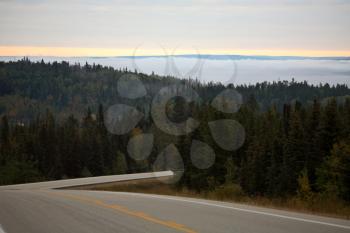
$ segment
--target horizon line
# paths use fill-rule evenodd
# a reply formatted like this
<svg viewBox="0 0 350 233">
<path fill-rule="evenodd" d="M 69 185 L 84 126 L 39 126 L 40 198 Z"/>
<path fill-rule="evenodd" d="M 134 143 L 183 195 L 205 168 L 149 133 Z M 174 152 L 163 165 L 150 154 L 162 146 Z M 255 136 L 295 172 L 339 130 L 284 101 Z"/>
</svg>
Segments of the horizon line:
<svg viewBox="0 0 350 233">
<path fill-rule="evenodd" d="M 328 50 L 309 50 L 275 49 L 229 49 L 225 50 L 221 49 L 214 50 L 208 49 L 199 50 L 193 49 L 181 49 L 173 50 L 171 54 L 167 51 L 162 49 L 147 49 L 139 50 L 137 47 L 133 49 L 129 48 L 117 49 L 119 48 L 92 48 L 70 47 L 44 47 L 22 46 L 0 46 L 0 56 L 5 57 L 97 57 L 153 57 L 176 56 L 187 56 L 191 55 L 202 56 L 218 55 L 225 56 L 257 56 L 264 57 L 262 56 L 271 57 L 316 57 L 350 57 L 350 51 Z"/>
<path fill-rule="evenodd" d="M 265 59 L 271 58 L 271 59 L 275 58 L 306 59 L 340 59 L 350 60 L 350 55 L 348 56 L 310 56 L 288 55 L 258 55 L 254 54 L 250 55 L 236 54 L 186 54 L 164 55 L 138 55 L 132 56 L 128 55 L 112 56 L 66 56 L 44 55 L 1 55 L 0 53 L 0 57 L 5 58 L 63 58 L 94 58 L 98 59 L 109 58 L 123 58 L 127 59 L 138 58 L 152 58 L 175 57 L 185 57 L 190 58 L 197 57 L 205 59 L 221 60 L 225 60 L 225 57 L 230 58 L 239 58 L 244 59 L 255 58 L 262 59 L 267 58 Z"/>
</svg>

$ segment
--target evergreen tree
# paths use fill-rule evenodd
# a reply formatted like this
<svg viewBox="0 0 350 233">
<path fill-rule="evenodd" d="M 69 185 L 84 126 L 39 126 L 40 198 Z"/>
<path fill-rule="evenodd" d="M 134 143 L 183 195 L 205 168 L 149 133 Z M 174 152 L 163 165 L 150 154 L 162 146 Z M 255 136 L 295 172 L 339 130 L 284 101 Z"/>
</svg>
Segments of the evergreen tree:
<svg viewBox="0 0 350 233">
<path fill-rule="evenodd" d="M 299 199 L 306 202 L 310 202 L 312 200 L 313 196 L 310 185 L 308 176 L 308 172 L 306 168 L 304 168 L 301 172 L 298 178 L 298 188 L 297 195 Z"/>
<path fill-rule="evenodd" d="M 306 123 L 306 161 L 306 166 L 308 173 L 308 177 L 311 188 L 315 191 L 316 177 L 316 168 L 319 167 L 323 160 L 322 152 L 320 148 L 321 148 L 321 133 L 320 129 L 321 109 L 320 102 L 316 99 L 314 99 L 310 114 L 308 119 Z"/>
<path fill-rule="evenodd" d="M 321 154 L 322 158 L 329 156 L 330 152 L 332 148 L 333 144 L 337 142 L 337 136 L 340 130 L 340 123 L 338 113 L 337 102 L 335 98 L 331 98 L 327 103 L 321 120 L 321 132 L 320 130 L 321 137 L 320 141 L 321 147 Z"/>
<path fill-rule="evenodd" d="M 83 163 L 86 168 L 95 176 L 103 174 L 104 169 L 103 160 L 101 152 L 101 143 L 102 145 L 101 139 L 98 134 L 98 128 L 96 120 L 93 116 L 90 108 L 88 108 L 87 113 L 83 120 L 82 141 L 82 149 L 84 157 L 83 158 Z"/>
<path fill-rule="evenodd" d="M 113 174 L 126 174 L 128 170 L 127 164 L 125 156 L 122 152 L 118 151 L 115 157 L 114 156 L 113 167 L 113 171 L 112 169 Z"/>
<path fill-rule="evenodd" d="M 4 165 L 6 161 L 6 156 L 7 158 L 10 148 L 10 132 L 8 120 L 6 115 L 4 115 L 1 120 L 1 126 L 0 145 L 0 166 Z"/>
<path fill-rule="evenodd" d="M 283 161 L 282 174 L 282 183 L 284 192 L 288 194 L 294 194 L 297 189 L 297 179 L 299 174 L 305 165 L 306 158 L 305 157 L 305 149 L 304 130 L 301 122 L 300 115 L 299 111 L 295 110 L 292 115 L 290 119 L 289 127 L 290 127 L 289 133 L 284 144 Z"/>
<path fill-rule="evenodd" d="M 337 196 L 342 198 L 348 201 L 350 200 L 350 145 L 349 141 L 342 141 L 334 145 L 330 156 L 326 158 L 322 167 L 318 169 L 318 185 L 320 190 L 324 192 L 330 196 Z"/>
<path fill-rule="evenodd" d="M 79 177 L 82 171 L 82 164 L 80 152 L 81 148 L 80 147 L 79 124 L 77 120 L 71 114 L 64 124 L 62 128 L 62 133 L 60 137 L 61 141 L 61 146 L 60 150 L 61 156 L 61 162 L 63 165 L 64 175 L 70 177 Z"/>
</svg>

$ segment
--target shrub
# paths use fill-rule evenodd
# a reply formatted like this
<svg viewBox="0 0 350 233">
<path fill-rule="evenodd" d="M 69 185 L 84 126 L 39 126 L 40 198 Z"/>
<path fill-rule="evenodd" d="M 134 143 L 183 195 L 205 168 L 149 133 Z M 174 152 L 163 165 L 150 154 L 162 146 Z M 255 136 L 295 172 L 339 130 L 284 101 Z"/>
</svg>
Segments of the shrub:
<svg viewBox="0 0 350 233">
<path fill-rule="evenodd" d="M 241 188 L 240 185 L 231 183 L 232 184 L 225 184 L 217 188 L 212 192 L 209 194 L 220 200 L 240 200 L 244 197 L 244 193 Z"/>
</svg>

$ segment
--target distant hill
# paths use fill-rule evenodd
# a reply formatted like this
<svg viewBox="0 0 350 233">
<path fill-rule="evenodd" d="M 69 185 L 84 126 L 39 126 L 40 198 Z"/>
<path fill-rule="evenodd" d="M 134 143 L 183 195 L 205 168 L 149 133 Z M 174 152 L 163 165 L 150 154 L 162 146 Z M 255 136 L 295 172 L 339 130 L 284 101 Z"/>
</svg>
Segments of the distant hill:
<svg viewBox="0 0 350 233">
<path fill-rule="evenodd" d="M 11 117 L 19 119 L 31 119 L 39 113 L 49 109 L 58 116 L 64 117 L 71 114 L 81 117 L 89 106 L 95 111 L 99 103 L 108 106 L 118 103 L 131 103 L 145 113 L 148 111 L 152 98 L 162 87 L 177 83 L 181 83 L 189 85 L 197 91 L 203 101 L 209 102 L 221 91 L 226 87 L 222 83 L 202 83 L 196 80 L 180 79 L 169 76 L 149 75 L 131 72 L 126 69 L 116 69 L 93 64 L 70 64 L 66 62 L 53 62 L 49 63 L 39 62 L 32 62 L 26 58 L 15 62 L 0 62 L 0 114 L 6 113 Z M 273 102 L 280 110 L 284 104 L 296 100 L 306 104 L 316 98 L 325 98 L 333 96 L 341 96 L 350 95 L 350 89 L 345 85 L 331 86 L 327 84 L 317 86 L 311 85 L 306 82 L 296 82 L 280 81 L 271 83 L 267 82 L 250 85 L 240 85 L 234 86 L 242 95 L 245 102 L 253 95 L 256 99 L 262 110 L 267 109 Z M 125 75 L 137 75 L 145 87 L 147 92 L 145 97 L 134 100 L 128 100 L 119 96 L 117 92 L 118 79 Z"/>
</svg>

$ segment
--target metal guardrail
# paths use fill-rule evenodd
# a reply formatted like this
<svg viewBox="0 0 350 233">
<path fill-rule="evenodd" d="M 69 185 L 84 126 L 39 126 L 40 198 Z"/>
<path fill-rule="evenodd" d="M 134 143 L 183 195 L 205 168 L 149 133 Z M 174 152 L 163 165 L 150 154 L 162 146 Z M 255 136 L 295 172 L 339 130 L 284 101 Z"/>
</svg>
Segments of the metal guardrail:
<svg viewBox="0 0 350 233">
<path fill-rule="evenodd" d="M 18 184 L 14 185 L 0 186 L 0 190 L 18 190 L 27 189 L 25 190 L 32 189 L 30 190 L 37 189 L 55 189 L 72 187 L 89 185 L 93 185 L 123 181 L 137 180 L 155 178 L 171 177 L 175 174 L 171 171 L 162 171 L 160 172 L 141 173 L 131 174 L 115 175 L 105 176 L 93 177 L 81 178 L 61 180 L 41 182 L 34 183 Z"/>
</svg>

